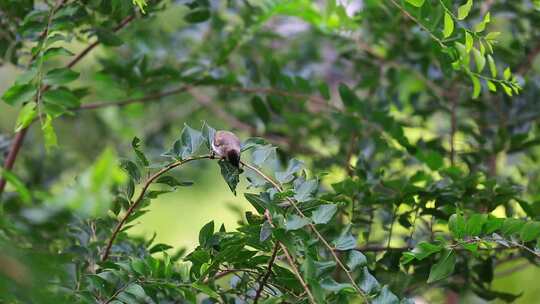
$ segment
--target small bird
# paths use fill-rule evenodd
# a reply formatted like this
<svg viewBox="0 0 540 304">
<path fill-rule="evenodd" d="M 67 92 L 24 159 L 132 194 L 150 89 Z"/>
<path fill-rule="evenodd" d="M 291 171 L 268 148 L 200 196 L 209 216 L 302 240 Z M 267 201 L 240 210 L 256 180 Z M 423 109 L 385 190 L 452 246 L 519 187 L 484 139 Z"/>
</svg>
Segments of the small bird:
<svg viewBox="0 0 540 304">
<path fill-rule="evenodd" d="M 234 166 L 239 168 L 240 162 L 241 144 L 240 140 L 234 133 L 227 131 L 220 130 L 216 132 L 212 144 L 212 149 L 215 154 L 222 158 L 224 158 Z"/>
</svg>

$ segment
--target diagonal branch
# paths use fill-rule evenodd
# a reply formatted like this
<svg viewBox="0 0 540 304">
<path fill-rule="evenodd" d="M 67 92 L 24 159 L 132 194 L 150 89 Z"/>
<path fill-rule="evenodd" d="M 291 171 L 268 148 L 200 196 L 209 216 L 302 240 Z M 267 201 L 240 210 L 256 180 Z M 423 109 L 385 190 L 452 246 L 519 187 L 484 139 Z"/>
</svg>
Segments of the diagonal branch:
<svg viewBox="0 0 540 304">
<path fill-rule="evenodd" d="M 146 180 L 136 200 L 132 202 L 130 206 L 126 212 L 123 218 L 119 221 L 114 230 L 103 252 L 101 260 L 102 262 L 107 260 L 109 256 L 112 245 L 123 226 L 129 217 L 135 210 L 143 199 L 146 192 L 151 184 L 159 177 L 169 171 L 177 167 L 187 163 L 195 160 L 206 159 L 210 159 L 213 157 L 209 155 L 204 155 L 202 156 L 198 156 L 185 159 L 174 162 L 163 168 L 155 173 Z"/>
<path fill-rule="evenodd" d="M 261 281 L 260 280 L 259 286 L 254 299 L 254 304 L 257 304 L 265 285 L 269 278 L 272 272 L 272 267 L 274 263 L 281 244 L 279 241 L 276 241 L 271 257 L 268 263 L 267 270 L 264 276 Z"/>
</svg>

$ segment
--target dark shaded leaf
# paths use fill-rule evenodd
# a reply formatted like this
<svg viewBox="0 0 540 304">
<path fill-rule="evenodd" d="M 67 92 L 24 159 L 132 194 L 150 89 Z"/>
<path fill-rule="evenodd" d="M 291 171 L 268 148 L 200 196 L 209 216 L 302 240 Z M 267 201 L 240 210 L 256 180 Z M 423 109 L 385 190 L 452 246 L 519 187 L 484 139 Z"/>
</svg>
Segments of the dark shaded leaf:
<svg viewBox="0 0 540 304">
<path fill-rule="evenodd" d="M 236 195 L 236 188 L 239 182 L 239 175 L 243 172 L 237 167 L 236 167 L 229 162 L 223 159 L 219 161 L 218 162 L 218 163 L 221 169 L 221 174 L 224 179 L 232 192 Z"/>
</svg>

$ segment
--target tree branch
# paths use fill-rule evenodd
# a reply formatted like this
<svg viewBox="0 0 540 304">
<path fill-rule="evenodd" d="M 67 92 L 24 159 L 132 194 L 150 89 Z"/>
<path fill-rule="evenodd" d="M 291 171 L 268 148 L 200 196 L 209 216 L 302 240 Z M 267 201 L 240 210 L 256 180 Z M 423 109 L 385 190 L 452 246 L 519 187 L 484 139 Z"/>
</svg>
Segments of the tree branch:
<svg viewBox="0 0 540 304">
<path fill-rule="evenodd" d="M 189 86 L 185 85 L 187 86 L 182 86 L 178 88 L 158 93 L 153 93 L 142 97 L 136 98 L 131 98 L 123 100 L 111 102 L 105 102 L 87 103 L 83 104 L 78 108 L 73 110 L 90 110 L 116 106 L 120 107 L 130 105 L 130 104 L 141 103 L 158 100 L 164 97 L 179 94 L 186 91 Z"/>
<path fill-rule="evenodd" d="M 275 261 L 278 252 L 280 247 L 280 242 L 276 241 L 271 257 L 268 263 L 267 270 L 264 276 L 259 284 L 259 287 L 256 293 L 253 304 L 257 304 L 265 285 L 269 278 L 272 272 L 272 267 Z"/>
<path fill-rule="evenodd" d="M 300 282 L 306 293 L 310 302 L 311 303 L 315 304 L 316 302 L 313 295 L 310 290 L 295 264 L 294 260 L 290 254 L 287 248 L 281 243 L 279 243 L 279 244 L 285 255 L 294 273 Z"/>
</svg>

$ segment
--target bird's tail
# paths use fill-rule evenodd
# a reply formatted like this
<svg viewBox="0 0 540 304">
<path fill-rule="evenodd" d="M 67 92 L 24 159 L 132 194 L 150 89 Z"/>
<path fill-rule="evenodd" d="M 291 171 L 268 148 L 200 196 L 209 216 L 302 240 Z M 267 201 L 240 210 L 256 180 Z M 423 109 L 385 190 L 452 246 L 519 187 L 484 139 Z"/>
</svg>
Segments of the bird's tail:
<svg viewBox="0 0 540 304">
<path fill-rule="evenodd" d="M 226 156 L 228 161 L 234 166 L 239 168 L 240 162 L 240 153 L 237 151 L 233 150 L 229 150 Z"/>
</svg>

